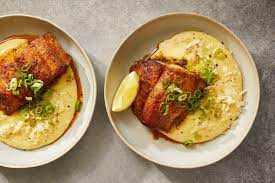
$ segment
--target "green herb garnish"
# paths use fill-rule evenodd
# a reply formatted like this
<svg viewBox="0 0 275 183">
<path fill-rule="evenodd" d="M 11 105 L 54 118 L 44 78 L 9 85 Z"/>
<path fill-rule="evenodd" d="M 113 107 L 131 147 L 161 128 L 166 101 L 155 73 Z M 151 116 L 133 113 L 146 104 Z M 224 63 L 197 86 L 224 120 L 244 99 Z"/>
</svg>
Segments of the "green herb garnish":
<svg viewBox="0 0 275 183">
<path fill-rule="evenodd" d="M 216 76 L 216 73 L 215 75 L 214 70 L 216 66 L 213 61 L 210 60 L 204 57 L 197 56 L 199 57 L 199 65 L 198 65 L 196 70 L 197 70 L 202 78 L 202 79 L 206 81 L 208 85 L 211 84 L 211 83 Z"/>
<path fill-rule="evenodd" d="M 12 91 L 12 94 L 15 95 L 19 95 L 19 88 L 23 87 L 21 86 L 28 87 L 33 91 L 35 95 L 40 92 L 44 84 L 43 81 L 35 79 L 33 74 L 27 74 L 25 70 L 22 70 L 16 73 L 16 77 L 12 78 L 7 88 L 8 91 Z"/>
<path fill-rule="evenodd" d="M 210 69 L 206 67 L 204 67 L 199 70 L 199 71 L 201 75 L 202 79 L 203 79 L 208 83 L 206 84 L 211 84 L 211 82 L 215 77 L 215 76 L 214 72 Z"/>
<path fill-rule="evenodd" d="M 182 102 L 186 100 L 188 95 L 185 93 L 181 94 L 178 96 L 178 102 Z"/>
<path fill-rule="evenodd" d="M 200 90 L 196 90 L 193 95 L 191 93 L 187 99 L 186 105 L 185 106 L 188 112 L 191 112 L 195 110 L 199 105 L 199 100 L 203 95 L 203 94 Z"/>
<path fill-rule="evenodd" d="M 28 101 L 32 101 L 32 97 L 26 97 L 24 98 Z"/>
<path fill-rule="evenodd" d="M 49 113 L 53 113 L 55 109 L 54 110 L 54 106 L 50 103 L 48 103 L 48 104 L 44 106 L 45 112 Z"/>
<path fill-rule="evenodd" d="M 169 85 L 169 81 L 167 79 L 163 79 L 162 82 L 163 87 L 166 89 Z"/>
<path fill-rule="evenodd" d="M 43 111 L 43 107 L 41 106 L 37 106 L 35 109 L 35 114 L 38 115 L 42 115 Z"/>
<path fill-rule="evenodd" d="M 33 82 L 33 83 L 30 87 L 30 88 L 35 94 L 38 93 L 43 86 L 43 81 L 42 80 L 38 80 L 34 79 Z"/>
<path fill-rule="evenodd" d="M 21 94 L 20 93 L 19 90 L 12 90 L 12 94 L 17 96 Z"/>
<path fill-rule="evenodd" d="M 25 72 L 29 70 L 31 66 L 31 62 L 27 62 L 22 68 L 22 71 Z"/>
<path fill-rule="evenodd" d="M 168 114 L 169 110 L 169 105 L 174 102 L 187 109 L 185 110 L 188 112 L 190 112 L 195 110 L 199 105 L 199 100 L 203 94 L 200 90 L 196 90 L 193 95 L 189 92 L 185 92 L 180 89 L 174 82 L 174 81 L 168 85 L 167 86 L 168 80 L 163 78 L 162 83 L 165 89 L 166 87 L 166 97 L 165 102 L 161 102 L 160 105 L 159 109 L 162 113 L 164 116 Z M 179 80 L 177 80 L 178 83 L 183 83 Z"/>
<path fill-rule="evenodd" d="M 75 104 L 75 111 L 79 111 L 81 107 L 81 101 L 79 100 L 77 100 Z"/>
<path fill-rule="evenodd" d="M 20 71 L 16 73 L 16 77 L 19 78 L 23 79 L 27 77 L 27 74 L 24 72 L 22 71 Z"/>
<path fill-rule="evenodd" d="M 220 59 L 220 60 L 224 60 L 226 57 L 226 56 L 221 48 L 217 48 L 219 49 L 216 49 L 214 53 L 214 57 Z"/>
<path fill-rule="evenodd" d="M 166 116 L 169 112 L 169 105 L 167 104 L 166 103 L 163 115 Z"/>
<path fill-rule="evenodd" d="M 189 146 L 193 145 L 193 141 L 192 140 L 188 140 L 182 143 L 184 144 L 182 145 Z"/>
</svg>

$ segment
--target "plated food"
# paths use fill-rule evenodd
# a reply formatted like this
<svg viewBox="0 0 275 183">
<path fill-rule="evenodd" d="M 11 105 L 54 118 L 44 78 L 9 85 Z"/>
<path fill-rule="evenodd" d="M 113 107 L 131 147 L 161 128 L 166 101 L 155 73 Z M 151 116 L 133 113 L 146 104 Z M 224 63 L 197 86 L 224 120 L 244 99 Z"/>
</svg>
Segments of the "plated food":
<svg viewBox="0 0 275 183">
<path fill-rule="evenodd" d="M 75 118 L 80 107 L 80 102 L 82 99 L 81 87 L 76 69 L 74 69 L 72 57 L 66 53 L 51 33 L 47 33 L 42 35 L 24 35 L 12 36 L 0 42 L 0 72 L 1 70 L 0 80 L 0 141 L 19 149 L 29 150 L 36 149 L 49 144 L 57 140 L 68 128 Z"/>
<path fill-rule="evenodd" d="M 0 55 L 0 92 L 1 100 L 0 119 L 0 166 L 16 168 L 22 168 L 33 167 L 45 164 L 55 160 L 63 155 L 71 149 L 82 138 L 90 123 L 93 115 L 96 99 L 97 89 L 96 79 L 91 61 L 83 49 L 76 40 L 60 27 L 52 22 L 41 18 L 25 15 L 8 15 L 6 16 L 0 16 Z"/>
<path fill-rule="evenodd" d="M 146 159 L 165 166 L 181 168 L 193 168 L 208 165 L 221 159 L 233 151 L 244 139 L 252 125 L 257 111 L 259 100 L 259 80 L 253 59 L 241 41 L 230 30 L 220 23 L 207 17 L 195 14 L 181 13 L 175 13 L 161 16 L 146 23 L 130 34 L 117 50 L 107 71 L 105 82 L 105 103 L 108 115 L 112 125 L 119 137 L 134 151 Z M 132 99 L 127 102 L 127 95 L 122 93 L 136 91 L 135 101 L 132 96 L 135 92 L 130 95 Z M 128 109 L 124 110 L 129 104 L 129 101 L 133 101 L 132 105 Z M 136 74 L 138 76 L 133 79 L 125 79 Z M 125 84 L 127 80 L 137 84 Z M 113 110 L 114 104 L 119 110 Z M 119 88 L 119 92 L 115 92 Z"/>
<path fill-rule="evenodd" d="M 222 134 L 232 125 L 241 113 L 243 105 L 243 95 L 245 92 L 242 85 L 242 76 L 239 68 L 234 58 L 225 46 L 215 38 L 203 32 L 191 31 L 187 31 L 175 35 L 171 38 L 160 43 L 154 53 L 135 63 L 130 67 L 130 72 L 135 72 L 139 77 L 139 89 L 133 102 L 132 107 L 134 113 L 142 123 L 151 129 L 156 136 L 164 136 L 168 139 L 187 145 L 209 141 Z M 125 94 L 132 91 L 128 90 Z"/>
</svg>

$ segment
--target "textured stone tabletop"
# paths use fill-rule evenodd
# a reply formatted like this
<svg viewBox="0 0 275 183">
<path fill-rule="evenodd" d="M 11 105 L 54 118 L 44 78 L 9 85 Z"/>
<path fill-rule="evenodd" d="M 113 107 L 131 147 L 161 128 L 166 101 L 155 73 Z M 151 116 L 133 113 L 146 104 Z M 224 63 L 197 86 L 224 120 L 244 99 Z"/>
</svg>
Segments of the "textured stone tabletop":
<svg viewBox="0 0 275 183">
<path fill-rule="evenodd" d="M 275 0 L 218 0 L 212 1 L 200 0 L 158 0 L 154 1 L 108 0 L 97 1 L 91 0 L 82 1 L 78 0 L 62 1 L 52 1 L 36 0 L 30 1 L 0 0 L 0 15 L 17 13 L 34 15 L 48 19 L 61 26 L 77 39 L 87 52 L 91 59 L 95 68 L 99 88 L 95 113 L 90 126 L 84 137 L 80 141 L 71 151 L 59 159 L 49 164 L 40 167 L 27 169 L 10 169 L 0 167 L 0 183 L 86 183 L 90 182 L 107 183 L 168 183 L 172 182 L 181 183 L 201 183 L 210 183 L 271 182 L 275 182 L 275 56 Z M 171 12 L 194 12 L 209 16 L 225 24 L 243 41 L 250 51 L 255 61 L 259 74 L 261 86 L 261 102 L 256 120 L 246 139 L 234 152 L 222 160 L 212 165 L 202 168 L 185 170 L 168 168 L 150 162 L 142 158 L 130 150 L 118 137 L 110 124 L 104 107 L 103 88 L 104 76 L 108 65 L 115 50 L 127 34 L 131 32 L 141 24 L 157 16 Z"/>
</svg>

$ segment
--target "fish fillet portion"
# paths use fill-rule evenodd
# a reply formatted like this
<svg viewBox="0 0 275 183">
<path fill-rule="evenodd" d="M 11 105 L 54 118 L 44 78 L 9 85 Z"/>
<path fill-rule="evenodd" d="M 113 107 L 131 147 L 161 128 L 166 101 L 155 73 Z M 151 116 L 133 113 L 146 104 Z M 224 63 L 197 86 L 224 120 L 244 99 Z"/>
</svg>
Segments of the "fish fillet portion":
<svg viewBox="0 0 275 183">
<path fill-rule="evenodd" d="M 0 60 L 0 108 L 5 114 L 10 115 L 18 109 L 23 105 L 27 103 L 24 96 L 34 96 L 31 90 L 27 88 L 23 87 L 20 88 L 20 96 L 14 96 L 11 92 L 6 90 L 6 87 L 9 83 L 12 78 L 16 76 L 16 73 L 22 69 L 26 64 L 30 64 L 30 68 L 27 72 L 34 75 L 34 78 L 44 81 L 44 88 L 48 88 L 51 84 L 57 80 L 61 75 L 65 73 L 72 60 L 71 56 L 64 51 L 61 46 L 53 36 L 52 34 L 47 33 L 34 40 L 24 49 L 20 55 L 15 56 L 15 58 L 11 60 Z"/>
<path fill-rule="evenodd" d="M 193 73 L 187 72 L 184 68 L 174 64 L 169 64 L 157 61 L 158 60 L 148 60 L 146 61 L 139 61 L 134 64 L 130 69 L 130 71 L 136 71 L 140 77 L 140 90 L 132 106 L 133 111 L 136 116 L 141 120 L 143 124 L 153 129 L 168 132 L 171 128 L 172 124 L 181 122 L 187 115 L 187 111 L 185 111 L 184 107 L 180 106 L 175 102 L 171 103 L 169 106 L 169 110 L 168 114 L 164 116 L 160 109 L 160 105 L 166 98 L 167 94 L 162 82 L 164 79 L 171 83 L 175 78 L 181 81 L 181 85 L 180 87 L 183 91 L 192 93 L 197 90 L 203 90 L 206 84 L 197 74 Z"/>
</svg>

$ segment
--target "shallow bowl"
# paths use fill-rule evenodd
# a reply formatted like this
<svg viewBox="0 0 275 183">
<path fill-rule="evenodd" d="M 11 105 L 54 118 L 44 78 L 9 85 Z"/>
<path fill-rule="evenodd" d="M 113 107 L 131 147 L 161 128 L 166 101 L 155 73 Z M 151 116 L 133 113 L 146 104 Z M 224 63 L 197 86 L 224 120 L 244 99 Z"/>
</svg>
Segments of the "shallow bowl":
<svg viewBox="0 0 275 183">
<path fill-rule="evenodd" d="M 47 32 L 51 32 L 66 51 L 68 53 L 72 56 L 81 81 L 83 93 L 83 101 L 82 108 L 76 119 L 64 135 L 55 142 L 51 144 L 36 150 L 28 151 L 18 150 L 1 143 L 0 144 L 0 166 L 15 168 L 22 168 L 33 167 L 48 163 L 60 157 L 70 150 L 81 138 L 89 126 L 94 110 L 96 98 L 96 80 L 93 67 L 87 55 L 75 39 L 71 37 L 68 33 L 54 23 L 44 19 L 36 17 L 24 15 L 8 15 L 0 17 L 0 40 L 12 35 L 27 34 L 35 34 L 40 35 Z"/>
<path fill-rule="evenodd" d="M 127 37 L 125 41 L 120 46 L 114 55 L 107 71 L 105 81 L 105 103 L 107 112 L 112 125 L 118 135 L 128 147 L 143 157 L 149 160 L 162 165 L 178 168 L 192 168 L 205 166 L 213 163 L 223 158 L 236 149 L 246 136 L 250 129 L 254 121 L 258 109 L 260 92 L 259 85 L 259 80 L 256 67 L 252 58 L 248 50 L 239 38 L 235 34 L 222 24 L 208 17 L 200 15 L 194 14 L 177 13 L 161 16 L 142 25 Z M 245 96 L 245 105 L 242 113 L 237 121 L 237 125 L 229 130 L 223 135 L 209 142 L 197 145 L 192 148 L 187 148 L 180 144 L 174 144 L 163 139 L 154 140 L 149 129 L 142 125 L 134 115 L 130 109 L 120 113 L 115 113 L 111 112 L 112 101 L 116 91 L 121 81 L 127 74 L 131 65 L 135 61 L 140 59 L 146 54 L 151 52 L 155 48 L 157 44 L 164 40 L 169 38 L 173 35 L 188 30 L 202 31 L 211 35 L 224 43 L 226 47 L 230 50 L 238 63 L 243 76 L 243 86 L 247 93 Z"/>
</svg>

